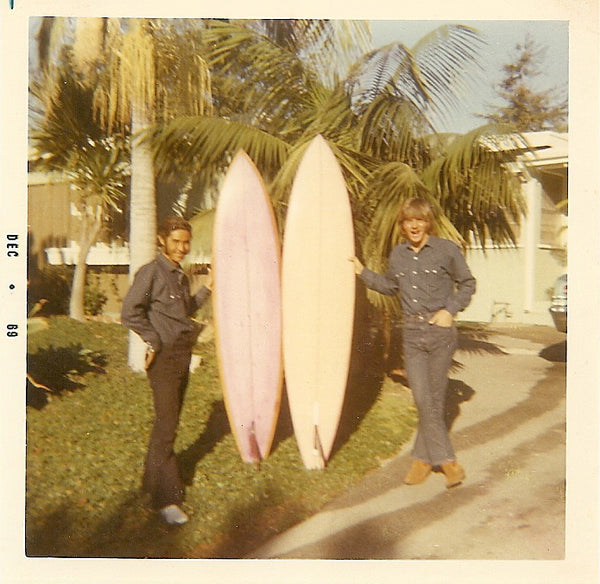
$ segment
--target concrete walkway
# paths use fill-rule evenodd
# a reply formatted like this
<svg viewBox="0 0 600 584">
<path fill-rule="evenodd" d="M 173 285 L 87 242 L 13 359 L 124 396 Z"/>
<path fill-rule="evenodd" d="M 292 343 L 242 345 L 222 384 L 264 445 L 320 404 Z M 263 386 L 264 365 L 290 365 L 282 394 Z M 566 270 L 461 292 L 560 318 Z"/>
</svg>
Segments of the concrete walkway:
<svg viewBox="0 0 600 584">
<path fill-rule="evenodd" d="M 513 560 L 562 560 L 565 556 L 565 355 L 566 337 L 546 326 L 517 331 L 508 327 L 496 329 L 492 335 L 482 340 L 463 341 L 454 358 L 460 364 L 450 374 L 450 389 L 462 395 L 451 435 L 459 460 L 466 469 L 467 477 L 462 486 L 447 491 L 442 473 L 433 473 L 424 484 L 410 487 L 401 483 L 409 465 L 410 444 L 396 457 L 313 517 L 271 540 L 248 556 L 253 558 L 336 559 L 393 559 L 416 560 L 446 559 Z"/>
</svg>

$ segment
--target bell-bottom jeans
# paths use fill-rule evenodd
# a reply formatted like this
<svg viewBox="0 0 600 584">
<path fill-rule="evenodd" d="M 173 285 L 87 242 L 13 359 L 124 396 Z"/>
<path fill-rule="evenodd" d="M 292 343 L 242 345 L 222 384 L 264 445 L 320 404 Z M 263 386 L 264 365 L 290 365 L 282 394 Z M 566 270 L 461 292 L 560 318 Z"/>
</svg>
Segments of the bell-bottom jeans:
<svg viewBox="0 0 600 584">
<path fill-rule="evenodd" d="M 184 498 L 185 487 L 180 475 L 174 448 L 178 423 L 188 382 L 191 351 L 189 343 L 179 346 L 165 346 L 156 355 L 147 373 L 152 390 L 155 416 L 147 453 L 142 486 L 145 491 L 151 495 L 153 508 L 159 509 L 171 504 L 180 504 Z"/>
<path fill-rule="evenodd" d="M 435 466 L 455 460 L 455 454 L 449 438 L 445 418 L 446 395 L 448 382 L 448 373 L 457 344 L 457 331 L 454 325 L 448 328 L 429 324 L 426 320 L 407 319 L 404 325 L 403 332 L 404 362 L 408 380 L 418 412 L 418 428 L 412 452 L 412 457 Z"/>
</svg>

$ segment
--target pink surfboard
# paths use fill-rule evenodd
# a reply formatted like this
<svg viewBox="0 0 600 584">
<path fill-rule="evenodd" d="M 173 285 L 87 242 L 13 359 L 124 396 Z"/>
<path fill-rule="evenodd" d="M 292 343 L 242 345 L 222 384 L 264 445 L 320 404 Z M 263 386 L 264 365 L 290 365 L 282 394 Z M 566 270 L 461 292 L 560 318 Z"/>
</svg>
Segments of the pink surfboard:
<svg viewBox="0 0 600 584">
<path fill-rule="evenodd" d="M 354 254 L 353 222 L 348 195 L 340 166 L 325 139 L 319 135 L 313 139 L 304 154 L 297 171 L 290 196 L 285 228 L 282 262 L 282 297 L 284 362 L 287 392 L 294 431 L 305 468 L 314 469 L 323 468 L 331 453 L 339 423 L 347 382 L 352 340 L 355 298 L 355 276 L 353 266 L 349 260 Z"/>
<path fill-rule="evenodd" d="M 273 209 L 259 172 L 246 152 L 240 151 L 235 156 L 227 172 L 220 193 L 215 217 L 213 248 L 213 272 L 214 282 L 213 303 L 219 368 L 228 418 L 242 459 L 250 464 L 267 457 L 271 448 L 280 407 L 283 376 L 281 326 L 280 243 Z"/>
</svg>

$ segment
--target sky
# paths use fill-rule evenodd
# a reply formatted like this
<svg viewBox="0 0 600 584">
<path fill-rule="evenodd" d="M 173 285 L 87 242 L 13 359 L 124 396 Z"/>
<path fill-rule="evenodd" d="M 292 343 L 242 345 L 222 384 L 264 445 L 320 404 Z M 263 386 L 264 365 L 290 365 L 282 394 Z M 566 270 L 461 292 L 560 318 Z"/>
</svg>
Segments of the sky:
<svg viewBox="0 0 600 584">
<path fill-rule="evenodd" d="M 446 126 L 440 130 L 465 133 L 485 123 L 484 119 L 476 117 L 476 113 L 485 113 L 489 111 L 488 104 L 500 104 L 501 100 L 495 95 L 494 86 L 503 79 L 502 65 L 513 62 L 516 54 L 516 45 L 525 41 L 527 35 L 531 36 L 537 46 L 545 48 L 545 57 L 540 66 L 541 73 L 536 79 L 534 90 L 544 90 L 552 87 L 567 88 L 569 77 L 569 30 L 567 21 L 517 20 L 444 21 L 436 20 L 373 20 L 370 24 L 375 46 L 379 47 L 392 42 L 400 42 L 409 48 L 431 31 L 445 24 L 462 24 L 477 29 L 486 43 L 481 52 L 482 75 L 475 89 L 465 98 L 461 108 L 451 117 Z"/>
</svg>

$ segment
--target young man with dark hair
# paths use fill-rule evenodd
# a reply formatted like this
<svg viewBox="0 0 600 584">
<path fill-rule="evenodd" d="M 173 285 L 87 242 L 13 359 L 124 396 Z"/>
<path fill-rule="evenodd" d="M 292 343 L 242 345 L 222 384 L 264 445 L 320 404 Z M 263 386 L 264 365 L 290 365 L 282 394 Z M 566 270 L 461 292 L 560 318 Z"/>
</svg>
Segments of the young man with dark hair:
<svg viewBox="0 0 600 584">
<path fill-rule="evenodd" d="M 453 317 L 468 305 L 475 290 L 475 281 L 458 246 L 452 242 L 434 235 L 433 211 L 429 202 L 420 198 L 412 198 L 402 206 L 398 219 L 403 240 L 392 249 L 386 274 L 378 274 L 364 267 L 357 258 L 352 258 L 356 272 L 368 287 L 386 295 L 399 295 L 403 314 L 403 344 L 405 369 L 419 415 L 419 425 L 412 453 L 413 463 L 403 482 L 410 485 L 422 483 L 430 474 L 434 466 L 440 466 L 445 475 L 447 488 L 459 485 L 465 477 L 464 469 L 457 463 L 444 418 L 449 368 L 457 345 L 457 332 Z"/>
<path fill-rule="evenodd" d="M 151 497 L 153 506 L 167 524 L 178 525 L 187 522 L 189 516 L 180 508 L 184 497 L 184 485 L 180 475 L 175 454 L 173 449 L 179 418 L 188 381 L 192 348 L 198 336 L 199 327 L 191 317 L 210 295 L 211 279 L 192 297 L 189 281 L 181 266 L 181 262 L 190 251 L 191 225 L 181 217 L 168 217 L 159 226 L 158 237 L 162 250 L 153 261 L 141 267 L 134 277 L 134 281 L 123 302 L 121 318 L 124 325 L 138 334 L 147 345 L 145 367 L 153 395 L 155 416 L 147 453 L 142 487 Z"/>
</svg>

